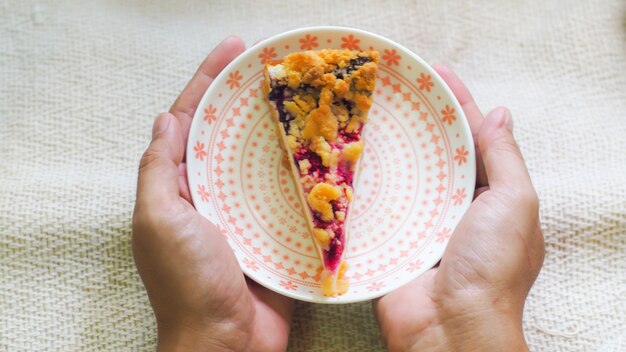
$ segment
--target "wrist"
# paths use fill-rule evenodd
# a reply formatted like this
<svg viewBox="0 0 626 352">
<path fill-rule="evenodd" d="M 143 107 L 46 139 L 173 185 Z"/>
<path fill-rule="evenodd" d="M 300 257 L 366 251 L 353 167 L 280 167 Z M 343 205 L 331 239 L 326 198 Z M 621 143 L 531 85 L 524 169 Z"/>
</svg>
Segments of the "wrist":
<svg viewBox="0 0 626 352">
<path fill-rule="evenodd" d="M 457 351 L 496 350 L 519 351 L 529 351 L 523 334 L 522 321 L 523 302 L 519 304 L 506 299 L 502 299 L 495 295 L 481 293 L 475 295 L 451 298 L 441 300 L 439 314 L 441 325 L 441 332 L 444 336 L 450 350 Z"/>
<path fill-rule="evenodd" d="M 178 352 L 187 351 L 244 351 L 247 347 L 248 335 L 241 330 L 229 324 L 213 324 L 210 326 L 203 326 L 191 324 L 172 324 L 158 323 L 157 351 L 174 351 Z"/>
<path fill-rule="evenodd" d="M 528 351 L 522 328 L 521 310 L 517 306 L 498 301 L 481 294 L 474 297 L 454 297 L 454 299 L 439 299 L 445 295 L 430 296 L 431 303 L 420 309 L 418 315 L 414 315 L 417 319 L 404 321 L 401 326 L 388 323 L 395 321 L 396 313 L 382 318 L 381 333 L 389 351 Z"/>
<path fill-rule="evenodd" d="M 528 351 L 522 328 L 521 320 L 511 317 L 493 314 L 465 314 L 449 319 L 443 324 L 441 333 L 444 337 L 449 350 L 455 351 Z"/>
</svg>

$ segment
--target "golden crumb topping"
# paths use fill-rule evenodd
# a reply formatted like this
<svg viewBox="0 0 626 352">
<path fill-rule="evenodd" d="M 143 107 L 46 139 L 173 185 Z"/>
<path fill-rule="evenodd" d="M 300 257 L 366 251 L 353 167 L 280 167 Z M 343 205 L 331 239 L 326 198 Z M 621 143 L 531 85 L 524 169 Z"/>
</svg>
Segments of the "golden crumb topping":
<svg viewBox="0 0 626 352">
<path fill-rule="evenodd" d="M 339 198 L 343 194 L 340 188 L 325 182 L 320 182 L 313 187 L 308 195 L 307 200 L 311 208 L 321 215 L 322 220 L 329 221 L 333 219 L 334 217 L 332 206 L 330 202 Z"/>
<path fill-rule="evenodd" d="M 325 249 L 329 249 L 330 240 L 335 236 L 333 232 L 325 229 L 315 228 L 314 228 L 313 232 L 315 236 L 320 243 Z"/>
<path fill-rule="evenodd" d="M 321 280 L 321 287 L 323 291 L 326 296 L 335 297 L 343 294 L 348 291 L 349 287 L 349 282 L 345 276 L 348 266 L 344 260 L 340 265 L 336 275 L 330 275 L 327 273 L 323 273 Z"/>
<path fill-rule="evenodd" d="M 363 149 L 363 140 L 352 142 L 345 145 L 342 151 L 341 157 L 348 162 L 353 166 L 357 161 L 360 157 Z"/>
<path fill-rule="evenodd" d="M 332 112 L 330 105 L 323 105 L 312 111 L 309 115 L 304 129 L 301 135 L 306 139 L 312 139 L 316 137 L 321 136 L 327 140 L 332 142 L 337 138 L 338 132 L 338 121 L 336 117 Z"/>
<path fill-rule="evenodd" d="M 334 296 L 345 293 L 349 285 L 345 272 L 347 267 L 343 259 L 343 250 L 346 246 L 345 225 L 350 212 L 349 206 L 353 196 L 353 185 L 355 166 L 363 153 L 362 129 L 367 121 L 367 114 L 372 104 L 379 54 L 375 51 L 362 51 L 326 49 L 315 51 L 304 51 L 287 55 L 281 63 L 270 63 L 265 67 L 263 91 L 273 109 L 274 115 L 280 133 L 283 147 L 290 152 L 292 172 L 299 182 L 298 192 L 310 210 L 307 214 L 308 226 L 315 241 L 325 268 L 320 283 L 325 295 Z"/>
<path fill-rule="evenodd" d="M 303 133 L 304 138 L 310 139 L 314 136 L 322 135 L 329 141 L 334 141 L 337 137 L 338 122 L 344 122 L 348 120 L 348 113 L 337 108 L 333 103 L 340 99 L 346 98 L 354 101 L 356 109 L 364 113 L 371 107 L 371 93 L 374 88 L 376 76 L 378 57 L 378 53 L 374 51 L 366 52 L 326 49 L 328 50 L 298 52 L 286 56 L 283 64 L 287 73 L 289 88 L 296 89 L 304 83 L 320 90 L 317 107 L 315 110 L 308 100 L 305 110 L 301 105 L 290 102 L 285 102 L 285 108 L 296 116 L 309 113 Z M 357 57 L 372 60 L 363 64 L 348 75 L 343 73 Z M 362 114 L 354 114 L 350 130 L 355 130 L 357 126 L 362 120 Z"/>
</svg>

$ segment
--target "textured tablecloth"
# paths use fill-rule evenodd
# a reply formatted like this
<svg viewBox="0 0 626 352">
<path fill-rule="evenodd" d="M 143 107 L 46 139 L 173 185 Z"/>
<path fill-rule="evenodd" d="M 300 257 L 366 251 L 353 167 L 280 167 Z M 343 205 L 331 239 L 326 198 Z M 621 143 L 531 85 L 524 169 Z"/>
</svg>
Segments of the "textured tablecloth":
<svg viewBox="0 0 626 352">
<path fill-rule="evenodd" d="M 431 63 L 446 62 L 463 77 L 484 110 L 504 103 L 512 109 L 516 131 L 542 203 L 541 215 L 547 243 L 546 263 L 527 302 L 524 326 L 532 351 L 626 351 L 626 1 L 488 1 L 335 1 L 285 2 L 273 5 L 267 0 L 236 3 L 155 1 L 34 1 L 0 0 L 0 351 L 152 350 L 155 345 L 155 324 L 143 286 L 132 262 L 129 239 L 138 160 L 148 142 L 153 116 L 167 109 L 208 51 L 225 36 L 238 33 L 250 45 L 260 38 L 300 26 L 329 24 L 354 26 L 384 35 L 410 48 Z M 297 303 L 290 345 L 290 351 L 377 351 L 382 349 L 370 305 L 325 306 Z"/>
</svg>

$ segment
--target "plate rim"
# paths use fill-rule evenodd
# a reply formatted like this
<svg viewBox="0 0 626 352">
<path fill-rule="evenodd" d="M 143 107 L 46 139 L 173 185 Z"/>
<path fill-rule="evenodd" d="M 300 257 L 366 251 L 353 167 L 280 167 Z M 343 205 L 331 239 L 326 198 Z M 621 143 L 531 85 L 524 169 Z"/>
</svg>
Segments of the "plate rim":
<svg viewBox="0 0 626 352">
<path fill-rule="evenodd" d="M 464 112 L 460 103 L 450 88 L 434 68 L 418 55 L 406 47 L 392 40 L 381 35 L 357 28 L 346 26 L 310 26 L 293 29 L 273 35 L 258 42 L 248 48 L 222 69 L 212 82 L 222 79 L 230 70 L 241 62 L 247 59 L 246 52 L 251 52 L 272 42 L 294 35 L 306 33 L 310 34 L 322 32 L 326 33 L 335 31 L 371 37 L 384 42 L 403 51 L 420 64 L 433 78 L 440 85 L 452 104 L 458 116 L 470 154 L 467 161 L 471 171 L 466 178 L 473 194 L 475 190 L 476 166 L 475 147 L 470 127 Z M 402 285 L 363 294 L 353 298 L 341 298 L 347 296 L 330 297 L 311 295 L 305 295 L 275 287 L 262 280 L 257 281 L 251 275 L 248 268 L 238 260 L 242 272 L 248 277 L 264 287 L 272 291 L 287 297 L 310 303 L 333 304 L 344 304 L 368 301 L 381 297 L 396 290 L 421 276 L 441 260 L 449 241 L 447 238 L 444 245 L 431 256 L 436 259 L 431 263 L 425 263 L 425 269 Z M 202 119 L 202 107 L 206 105 L 208 98 L 217 85 L 211 84 L 204 93 L 194 114 L 190 127 L 188 136 L 197 135 Z M 186 155 L 193 155 L 193 146 L 191 141 L 188 137 L 186 148 Z M 191 163 L 187 162 L 186 168 L 188 185 L 191 189 L 190 171 Z M 198 195 L 190 191 L 194 208 L 199 201 Z M 463 211 L 464 215 L 470 207 L 471 201 Z M 452 230 L 456 229 L 461 220 L 461 216 Z"/>
</svg>

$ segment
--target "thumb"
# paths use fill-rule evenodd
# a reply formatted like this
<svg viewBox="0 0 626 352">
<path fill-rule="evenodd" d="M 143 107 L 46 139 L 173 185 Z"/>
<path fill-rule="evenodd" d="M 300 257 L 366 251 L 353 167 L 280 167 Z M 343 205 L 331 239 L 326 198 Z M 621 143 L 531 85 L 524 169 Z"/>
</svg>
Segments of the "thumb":
<svg viewBox="0 0 626 352">
<path fill-rule="evenodd" d="M 156 119 L 153 126 L 153 139 L 141 158 L 139 169 L 137 192 L 137 203 L 143 203 L 147 205 L 154 204 L 161 204 L 165 202 L 170 202 L 178 197 L 179 193 L 178 178 L 178 166 L 182 160 L 184 152 L 184 144 L 179 123 L 175 116 L 169 113 L 162 113 Z"/>
<path fill-rule="evenodd" d="M 479 131 L 478 141 L 490 189 L 500 189 L 507 192 L 518 190 L 519 191 L 532 189 L 532 184 L 526 166 L 519 148 L 512 134 L 512 128 L 513 124 L 510 111 L 508 109 L 501 107 L 490 112 L 487 116 Z"/>
</svg>

